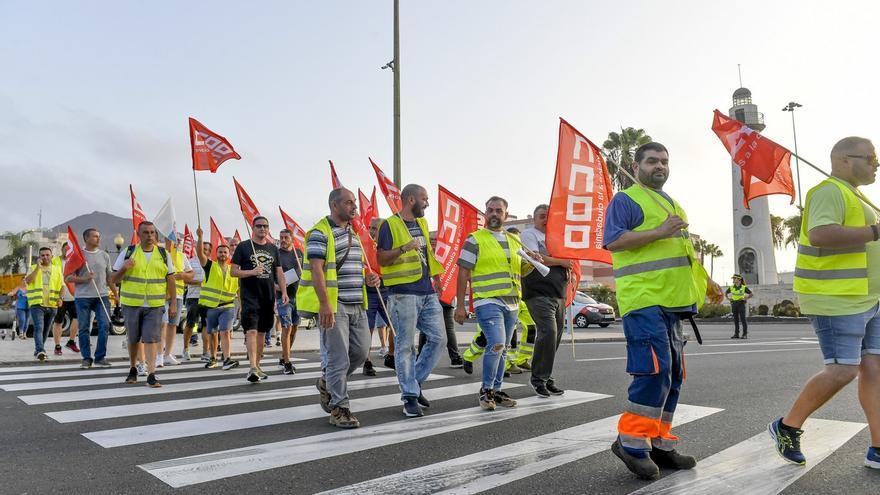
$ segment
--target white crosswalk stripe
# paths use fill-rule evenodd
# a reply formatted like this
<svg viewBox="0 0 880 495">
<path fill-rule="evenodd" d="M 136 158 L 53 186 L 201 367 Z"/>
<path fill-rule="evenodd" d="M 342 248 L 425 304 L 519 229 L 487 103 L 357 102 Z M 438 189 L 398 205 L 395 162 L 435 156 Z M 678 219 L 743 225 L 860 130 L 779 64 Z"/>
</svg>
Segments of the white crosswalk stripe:
<svg viewBox="0 0 880 495">
<path fill-rule="evenodd" d="M 61 378 L 74 377 L 83 378 L 107 375 L 124 375 L 128 372 L 129 366 L 127 362 L 125 363 L 114 363 L 114 366 L 110 368 L 92 368 L 85 370 L 81 369 L 62 371 L 48 371 L 36 373 L 24 373 L 4 375 L 0 375 L 0 383 L 27 380 L 47 380 Z M 181 371 L 190 371 L 204 367 L 206 363 L 203 361 L 192 361 L 182 363 L 179 365 L 168 365 L 157 370 L 162 373 L 180 370 Z M 264 359 L 260 364 L 264 366 L 269 366 L 273 364 L 278 364 L 278 360 Z M 242 365 L 246 364 L 247 360 L 244 358 L 239 360 Z"/>
<path fill-rule="evenodd" d="M 10 376 L 9 373 L 19 373 L 23 372 L 37 374 L 37 371 L 42 372 L 50 372 L 58 370 L 67 370 L 80 369 L 81 364 L 61 364 L 57 365 L 51 364 L 5 367 L 0 366 L 0 377 L 5 378 Z M 196 361 L 182 362 L 179 366 L 194 365 L 204 365 L 204 362 Z M 128 362 L 113 362 L 114 367 L 128 368 Z M 307 361 L 305 358 L 291 358 L 291 362 L 302 362 Z M 92 368 L 88 370 L 80 370 L 85 373 L 102 370 L 97 368 Z M 243 355 L 237 355 L 233 354 L 232 358 L 239 359 L 248 359 Z"/>
</svg>

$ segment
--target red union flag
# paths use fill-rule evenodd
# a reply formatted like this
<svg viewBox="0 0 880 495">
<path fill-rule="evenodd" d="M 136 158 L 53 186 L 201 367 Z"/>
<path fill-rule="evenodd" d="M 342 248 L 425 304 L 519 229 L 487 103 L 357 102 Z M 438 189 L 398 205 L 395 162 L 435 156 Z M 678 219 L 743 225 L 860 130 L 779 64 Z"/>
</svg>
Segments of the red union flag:
<svg viewBox="0 0 880 495">
<path fill-rule="evenodd" d="M 479 217 L 480 215 L 476 207 L 452 193 L 442 186 L 438 186 L 438 225 L 435 252 L 435 257 L 445 270 L 440 276 L 439 299 L 446 304 L 451 304 L 456 295 L 458 268 L 457 262 L 463 245 L 468 235 L 478 229 Z"/>
<path fill-rule="evenodd" d="M 210 240 L 212 248 L 210 256 L 212 260 L 216 261 L 217 258 L 216 254 L 219 246 L 228 246 L 228 243 L 225 237 L 222 235 L 212 217 L 209 217 L 210 221 Z"/>
<path fill-rule="evenodd" d="M 359 214 L 351 220 L 352 227 L 358 236 L 366 261 L 368 270 L 378 275 L 380 270 L 377 258 L 377 249 L 376 244 L 369 233 L 368 226 L 364 223 L 364 218 Z"/>
<path fill-rule="evenodd" d="M 599 148 L 563 119 L 560 119 L 559 140 L 556 169 L 546 228 L 546 243 L 548 252 L 552 257 L 595 261 L 611 264 L 611 253 L 603 248 L 605 211 L 613 193 L 607 167 Z"/>
<path fill-rule="evenodd" d="M 238 230 L 236 229 L 235 231 L 232 239 L 236 241 L 238 243 L 240 243 L 242 239 L 240 234 Z"/>
<path fill-rule="evenodd" d="M 378 214 L 376 210 L 376 205 L 371 202 L 363 193 L 359 188 L 358 190 L 359 204 L 361 215 L 364 219 L 365 224 L 366 224 L 368 228 L 373 218 L 377 218 Z"/>
<path fill-rule="evenodd" d="M 769 184 L 763 182 L 756 177 L 749 175 L 744 169 L 740 169 L 742 173 L 741 178 L 743 190 L 743 200 L 745 208 L 750 209 L 749 204 L 751 200 L 763 196 L 779 194 L 784 194 L 790 196 L 791 200 L 789 204 L 793 204 L 795 200 L 795 189 L 790 164 L 790 160 L 784 160 L 776 170 L 773 178 Z"/>
<path fill-rule="evenodd" d="M 339 179 L 332 161 L 328 160 L 330 165 L 331 181 L 331 185 L 334 190 L 339 188 L 344 187 Z"/>
<path fill-rule="evenodd" d="M 401 196 L 401 191 L 394 182 L 387 177 L 371 158 L 368 158 L 373 168 L 378 180 L 379 186 L 393 214 L 397 213 L 402 209 Z"/>
<path fill-rule="evenodd" d="M 790 151 L 776 143 L 762 136 L 757 132 L 738 121 L 725 116 L 716 109 L 714 115 L 712 129 L 730 154 L 734 163 L 741 167 L 743 171 L 765 183 L 770 183 L 774 178 L 776 170 L 784 163 L 789 164 L 791 155 Z"/>
<path fill-rule="evenodd" d="M 72 274 L 81 268 L 85 263 L 85 259 L 77 238 L 71 227 L 69 225 L 67 229 L 68 239 L 66 251 L 63 254 L 63 259 L 64 263 L 63 268 L 63 273 L 65 277 Z"/>
<path fill-rule="evenodd" d="M 230 142 L 222 136 L 213 132 L 195 119 L 190 117 L 189 123 L 192 153 L 193 170 L 207 170 L 215 174 L 221 164 L 230 159 L 240 159 L 241 157 L 233 148 Z"/>
<path fill-rule="evenodd" d="M 130 191 L 132 214 L 133 232 L 130 244 L 133 245 L 140 241 L 137 233 L 140 223 L 147 220 L 147 217 L 138 201 L 137 202 L 131 183 L 130 186 Z"/>
<path fill-rule="evenodd" d="M 261 215 L 259 211 L 250 197 L 241 185 L 237 181 L 234 176 L 233 178 L 235 187 L 240 206 L 241 211 L 248 225 L 252 227 L 254 218 Z M 267 234 L 267 237 L 270 241 L 275 242 L 271 235 Z"/>
<path fill-rule="evenodd" d="M 305 246 L 304 244 L 306 231 L 295 221 L 279 206 L 279 211 L 281 215 L 285 228 L 291 231 L 295 248 L 299 249 L 304 251 Z"/>
<path fill-rule="evenodd" d="M 185 224 L 184 236 L 182 246 L 182 252 L 184 256 L 189 259 L 195 255 L 194 248 L 194 239 L 187 225 Z"/>
</svg>

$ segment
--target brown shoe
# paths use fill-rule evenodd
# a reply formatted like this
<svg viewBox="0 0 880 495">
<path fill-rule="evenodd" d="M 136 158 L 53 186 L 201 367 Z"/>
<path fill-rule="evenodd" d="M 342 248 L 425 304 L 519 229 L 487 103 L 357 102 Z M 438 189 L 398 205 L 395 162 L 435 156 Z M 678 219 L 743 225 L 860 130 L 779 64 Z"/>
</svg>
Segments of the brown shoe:
<svg viewBox="0 0 880 495">
<path fill-rule="evenodd" d="M 347 429 L 354 428 L 358 428 L 360 425 L 359 420 L 353 416 L 348 408 L 334 407 L 331 412 L 330 418 L 329 420 L 330 424 L 338 427 Z"/>
<path fill-rule="evenodd" d="M 125 381 L 126 384 L 133 384 L 137 383 L 137 370 L 135 367 L 131 367 L 128 375 Z"/>
</svg>

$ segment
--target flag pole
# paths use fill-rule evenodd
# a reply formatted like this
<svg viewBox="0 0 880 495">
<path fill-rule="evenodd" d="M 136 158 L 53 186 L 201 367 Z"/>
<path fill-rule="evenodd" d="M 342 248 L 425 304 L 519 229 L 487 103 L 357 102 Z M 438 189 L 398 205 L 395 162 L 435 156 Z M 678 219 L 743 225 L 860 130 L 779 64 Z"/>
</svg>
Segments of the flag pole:
<svg viewBox="0 0 880 495">
<path fill-rule="evenodd" d="M 101 302 L 101 305 L 104 311 L 107 318 L 108 325 L 111 325 L 111 318 L 108 310 L 103 300 L 104 299 L 100 296 L 100 292 L 93 277 L 91 281 L 94 288 L 95 288 L 96 294 Z M 87 273 L 93 273 L 90 268 L 88 262 L 84 260 L 85 268 L 86 266 Z"/>
<path fill-rule="evenodd" d="M 829 178 L 833 177 L 828 173 L 799 155 L 790 152 L 792 156 L 796 157 L 799 161 L 803 162 L 815 170 Z M 867 205 L 871 207 L 875 212 L 880 213 L 880 209 L 864 196 L 862 192 L 856 189 L 856 193 L 860 200 L 861 200 Z"/>
<path fill-rule="evenodd" d="M 193 168 L 193 179 L 195 194 L 195 200 L 197 212 L 197 217 L 198 227 L 201 228 L 200 217 L 200 213 L 198 193 L 197 185 L 196 172 L 195 168 Z"/>
<path fill-rule="evenodd" d="M 389 317 L 387 322 L 393 338 L 395 336 L 397 335 L 392 322 L 385 303 L 380 290 L 379 285 L 373 288 L 376 290 L 380 304 L 385 314 L 385 315 Z M 372 268 L 366 256 L 364 256 L 364 262 L 368 270 L 372 272 L 376 273 Z"/>
</svg>

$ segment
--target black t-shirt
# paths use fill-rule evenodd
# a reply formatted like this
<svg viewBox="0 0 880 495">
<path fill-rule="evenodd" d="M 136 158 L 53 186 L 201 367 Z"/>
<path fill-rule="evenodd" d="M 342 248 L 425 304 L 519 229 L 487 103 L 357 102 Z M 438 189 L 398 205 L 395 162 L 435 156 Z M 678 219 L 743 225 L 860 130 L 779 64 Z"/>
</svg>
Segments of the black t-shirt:
<svg viewBox="0 0 880 495">
<path fill-rule="evenodd" d="M 252 276 L 240 279 L 240 293 L 242 304 L 274 304 L 275 294 L 275 273 L 277 268 L 281 266 L 279 260 L 279 249 L 271 242 L 262 245 L 246 240 L 238 245 L 232 257 L 232 263 L 237 265 L 244 271 L 255 269 L 258 263 L 263 266 L 264 272 L 258 276 Z M 256 255 L 253 251 L 256 247 Z"/>
<path fill-rule="evenodd" d="M 280 265 L 283 271 L 286 272 L 294 268 L 298 276 L 301 276 L 301 263 L 303 259 L 303 254 L 301 250 L 294 248 L 296 252 L 296 257 L 293 251 L 289 251 L 279 248 L 278 253 Z M 295 298 L 299 282 L 298 281 L 287 286 L 287 292 L 289 299 L 293 302 Z M 276 298 L 280 298 L 280 292 L 276 291 Z M 297 256 L 301 262 L 297 264 Z"/>
</svg>

